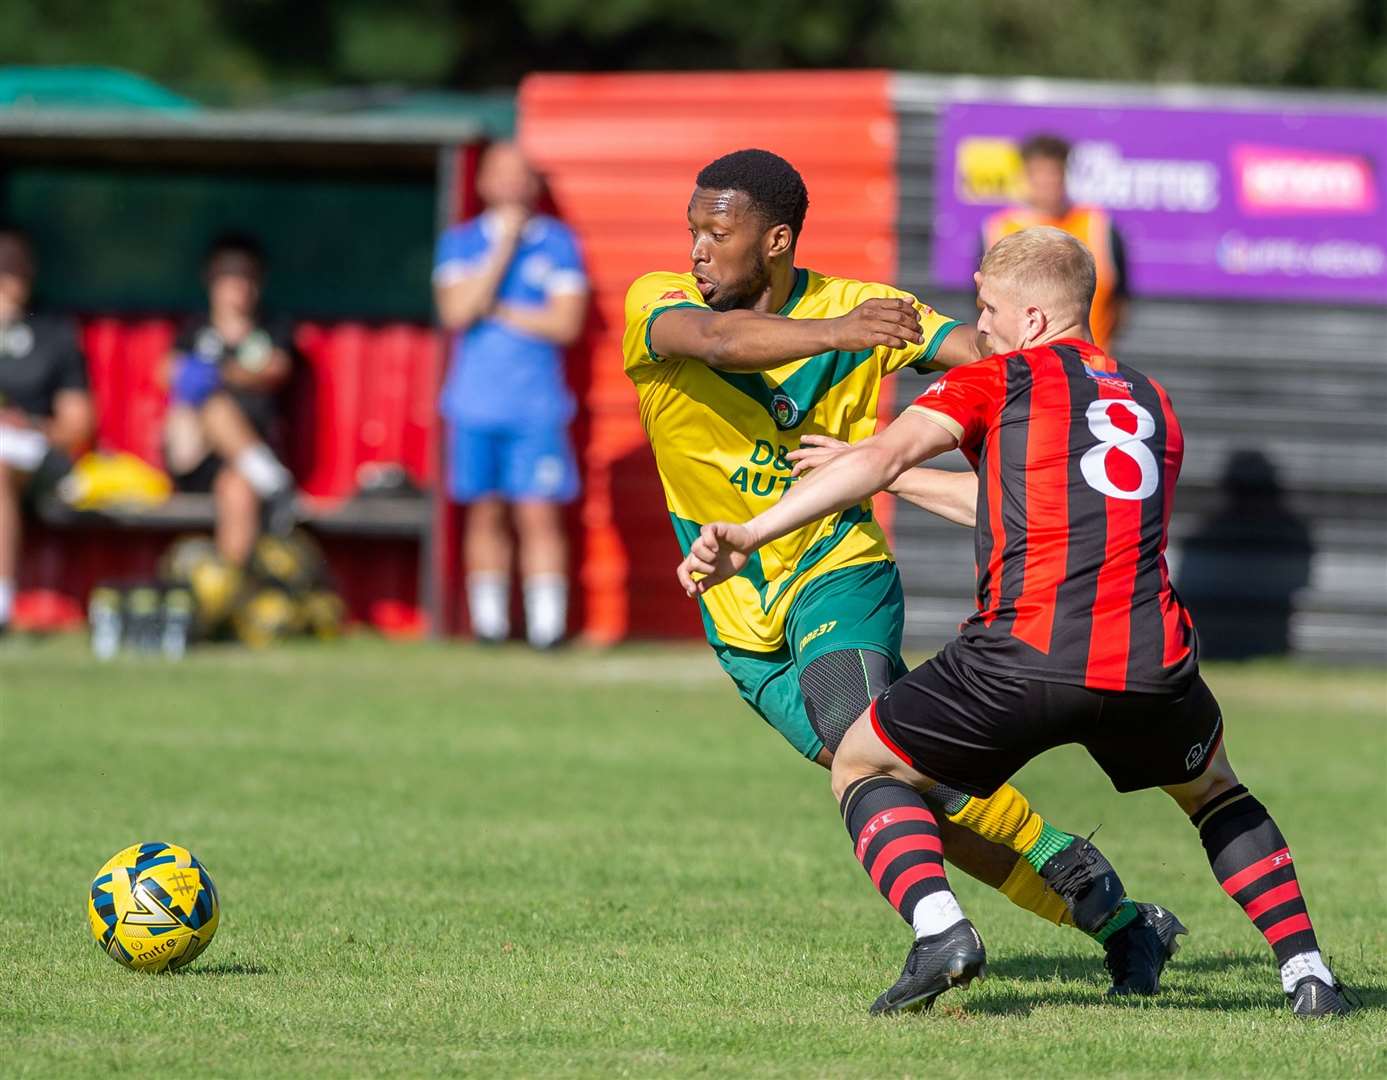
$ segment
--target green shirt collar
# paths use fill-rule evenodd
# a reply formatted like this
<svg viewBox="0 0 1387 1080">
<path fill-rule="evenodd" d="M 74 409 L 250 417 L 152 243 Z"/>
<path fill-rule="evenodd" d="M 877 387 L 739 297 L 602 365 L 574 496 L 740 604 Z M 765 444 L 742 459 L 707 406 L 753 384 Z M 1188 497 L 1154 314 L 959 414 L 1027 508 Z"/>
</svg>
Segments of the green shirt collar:
<svg viewBox="0 0 1387 1080">
<path fill-rule="evenodd" d="M 777 313 L 780 316 L 789 316 L 806 291 L 808 282 L 808 271 L 802 268 L 795 268 L 795 282 L 791 292 L 785 303 Z"/>
</svg>

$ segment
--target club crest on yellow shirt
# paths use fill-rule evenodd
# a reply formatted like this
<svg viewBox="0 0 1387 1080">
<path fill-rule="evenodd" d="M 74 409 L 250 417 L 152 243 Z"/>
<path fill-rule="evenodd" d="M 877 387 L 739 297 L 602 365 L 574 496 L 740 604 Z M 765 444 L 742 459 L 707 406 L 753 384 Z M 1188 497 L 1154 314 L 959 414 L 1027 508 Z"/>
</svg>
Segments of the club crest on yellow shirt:
<svg viewBox="0 0 1387 1080">
<path fill-rule="evenodd" d="M 779 430 L 789 430 L 797 426 L 800 418 L 800 410 L 797 404 L 787 395 L 783 393 L 776 393 L 771 400 L 771 414 Z"/>
</svg>

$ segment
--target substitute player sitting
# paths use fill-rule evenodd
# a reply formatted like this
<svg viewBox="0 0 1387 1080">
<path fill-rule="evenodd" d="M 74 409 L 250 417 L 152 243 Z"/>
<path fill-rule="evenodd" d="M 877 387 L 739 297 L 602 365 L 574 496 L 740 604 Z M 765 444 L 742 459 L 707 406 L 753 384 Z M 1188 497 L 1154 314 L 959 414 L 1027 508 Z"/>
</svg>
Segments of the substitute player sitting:
<svg viewBox="0 0 1387 1080">
<path fill-rule="evenodd" d="M 31 303 L 37 263 L 29 236 L 17 227 L 0 222 L 0 636 L 7 630 L 15 598 L 24 506 L 38 488 L 52 487 L 94 435 L 96 419 L 77 327 L 72 320 L 32 312 Z"/>
<path fill-rule="evenodd" d="M 206 313 L 188 319 L 181 328 L 165 365 L 171 400 L 164 427 L 165 462 L 178 490 L 212 494 L 215 512 L 215 538 L 220 555 L 239 566 L 247 562 L 263 524 L 271 533 L 286 534 L 295 524 L 295 482 L 273 447 L 281 441 L 282 393 L 293 370 L 292 325 L 284 318 L 267 318 L 260 308 L 266 257 L 257 239 L 230 232 L 214 239 L 204 261 L 208 304 Z"/>
<path fill-rule="evenodd" d="M 1080 242 L 1055 228 L 1031 228 L 997 242 L 979 272 L 980 330 L 1000 353 L 937 380 L 895 423 L 815 469 L 782 500 L 742 525 L 706 524 L 678 573 L 688 593 L 705 597 L 718 582 L 752 575 L 762 546 L 858 504 L 920 462 L 958 446 L 977 471 L 977 610 L 951 645 L 887 689 L 851 727 L 833 760 L 832 783 L 859 860 L 917 934 L 901 978 L 873 1004 L 874 1013 L 920 1007 L 985 970 L 984 945 L 947 885 L 935 815 L 921 794 L 938 784 L 982 798 L 992 796 L 1027 760 L 1067 742 L 1083 745 L 1120 792 L 1162 786 L 1197 827 L 1217 881 L 1255 923 L 1276 955 L 1284 988 L 1296 1016 L 1347 1013 L 1348 1005 L 1320 953 L 1286 841 L 1264 807 L 1240 784 L 1227 759 L 1220 708 L 1198 672 L 1198 641 L 1191 618 L 1171 586 L 1164 557 L 1168 522 L 1183 455 L 1181 424 L 1159 383 L 1102 353 L 1092 342 L 1087 322 L 1095 275 L 1092 256 Z M 1088 857 L 1106 870 L 1106 860 L 1089 844 Z M 1116 876 L 1104 872 L 1096 882 L 1111 888 Z M 1074 898 L 1082 909 L 1096 884 Z"/>
<path fill-rule="evenodd" d="M 640 415 L 655 455 L 676 535 L 686 553 L 704 521 L 747 516 L 774 504 L 791 487 L 791 456 L 805 434 L 862 439 L 875 430 L 882 379 L 905 366 L 965 363 L 977 357 L 974 333 L 891 286 L 831 277 L 795 266 L 794 254 L 809 200 L 801 177 L 788 162 L 764 150 L 740 150 L 702 169 L 688 209 L 692 273 L 647 273 L 628 291 L 624 345 L 626 370 L 639 391 Z M 865 503 L 787 536 L 760 553 L 739 579 L 703 600 L 702 613 L 708 640 L 745 701 L 806 757 L 827 766 L 844 732 L 875 695 L 906 670 L 900 655 L 904 610 L 900 579 L 884 534 Z M 1100 910 L 1071 914 L 1063 894 L 1047 888 L 1045 878 L 1071 874 L 1084 843 L 1048 824 L 1008 785 L 987 800 L 935 787 L 949 859 L 1027 909 L 1056 922 L 1073 921 L 1105 944 L 1116 992 L 1152 993 L 1181 924 L 1150 905 L 1144 912 L 1114 892 Z M 911 487 L 932 490 L 943 503 L 962 490 L 958 513 L 970 513 L 970 478 L 921 469 Z M 1001 843 L 982 844 L 971 832 L 986 826 Z"/>
</svg>

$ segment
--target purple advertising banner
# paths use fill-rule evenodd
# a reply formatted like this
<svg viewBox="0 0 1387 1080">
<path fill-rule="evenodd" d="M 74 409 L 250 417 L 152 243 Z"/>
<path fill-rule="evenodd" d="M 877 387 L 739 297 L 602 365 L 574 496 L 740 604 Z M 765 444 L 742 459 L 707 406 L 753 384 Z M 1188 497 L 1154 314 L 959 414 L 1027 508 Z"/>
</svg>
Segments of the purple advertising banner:
<svg viewBox="0 0 1387 1080">
<path fill-rule="evenodd" d="M 1068 168 L 1069 196 L 1075 204 L 1104 206 L 1124 239 L 1132 294 L 1387 304 L 1387 111 L 1335 112 L 953 103 L 947 106 L 939 134 L 933 274 L 938 285 L 970 286 L 979 255 L 983 223 L 992 213 L 1025 200 L 1019 145 L 1028 135 L 1059 134 L 1073 145 Z"/>
</svg>

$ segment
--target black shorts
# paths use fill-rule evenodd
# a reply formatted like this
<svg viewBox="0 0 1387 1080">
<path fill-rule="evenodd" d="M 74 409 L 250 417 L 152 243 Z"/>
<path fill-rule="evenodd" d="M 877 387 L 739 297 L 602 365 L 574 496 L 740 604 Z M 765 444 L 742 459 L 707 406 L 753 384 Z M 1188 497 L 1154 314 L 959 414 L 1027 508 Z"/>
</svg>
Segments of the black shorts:
<svg viewBox="0 0 1387 1080">
<path fill-rule="evenodd" d="M 171 477 L 175 490 L 185 494 L 207 494 L 213 491 L 216 476 L 223 464 L 220 457 L 209 452 L 198 464 L 191 469 L 183 472 L 176 472 L 165 456 L 165 469 Z"/>
<path fill-rule="evenodd" d="M 264 442 L 274 445 L 279 408 L 275 395 L 233 389 L 226 392 L 240 409 L 255 432 Z M 195 467 L 181 473 L 174 470 L 166 457 L 164 463 L 176 490 L 183 493 L 205 494 L 212 492 L 216 476 L 225 463 L 218 455 L 209 452 Z"/>
<path fill-rule="evenodd" d="M 889 687 L 873 704 L 871 716 L 877 734 L 900 759 L 934 780 L 976 796 L 989 797 L 1028 761 L 1049 749 L 1074 742 L 1084 747 L 1120 792 L 1185 783 L 1202 775 L 1222 737 L 1222 718 L 1216 699 L 1198 674 L 1171 694 L 1089 690 L 1085 687 L 989 671 L 962 659 L 957 641 Z"/>
</svg>

